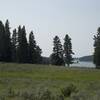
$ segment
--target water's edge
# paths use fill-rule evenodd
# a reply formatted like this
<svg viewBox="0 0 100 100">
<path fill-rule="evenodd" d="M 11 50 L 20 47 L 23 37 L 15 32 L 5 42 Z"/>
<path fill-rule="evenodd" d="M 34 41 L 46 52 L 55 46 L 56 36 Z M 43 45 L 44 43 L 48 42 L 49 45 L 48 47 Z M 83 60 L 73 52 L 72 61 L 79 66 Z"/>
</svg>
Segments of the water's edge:
<svg viewBox="0 0 100 100">
<path fill-rule="evenodd" d="M 91 68 L 95 68 L 95 64 L 94 66 L 93 62 L 86 62 L 80 61 L 82 62 L 72 64 L 71 67 L 84 67 Z"/>
</svg>

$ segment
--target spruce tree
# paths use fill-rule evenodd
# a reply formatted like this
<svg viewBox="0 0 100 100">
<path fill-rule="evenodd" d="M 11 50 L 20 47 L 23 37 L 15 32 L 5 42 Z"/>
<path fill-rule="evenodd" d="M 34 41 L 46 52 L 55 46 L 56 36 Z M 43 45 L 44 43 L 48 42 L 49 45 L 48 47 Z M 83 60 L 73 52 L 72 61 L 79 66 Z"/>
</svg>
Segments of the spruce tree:
<svg viewBox="0 0 100 100">
<path fill-rule="evenodd" d="M 96 66 L 96 68 L 100 68 L 100 26 L 97 31 L 97 33 L 94 37 L 94 63 Z"/>
<path fill-rule="evenodd" d="M 12 39 L 12 60 L 13 62 L 17 62 L 17 51 L 18 39 L 18 34 L 16 30 L 16 29 L 13 30 Z"/>
<path fill-rule="evenodd" d="M 0 21 L 0 61 L 4 61 L 5 59 L 5 32 L 4 23 L 3 25 L 2 21 Z"/>
<path fill-rule="evenodd" d="M 63 60 L 63 50 L 62 45 L 58 36 L 55 36 L 54 39 L 53 43 L 54 47 L 53 48 L 53 52 L 51 56 L 51 63 L 55 65 L 63 65 L 64 61 Z"/>
<path fill-rule="evenodd" d="M 21 29 L 21 26 L 19 26 L 18 29 L 18 43 L 17 54 L 17 58 L 19 63 L 28 63 L 29 59 L 28 61 L 29 57 L 28 55 L 29 55 L 28 49 L 28 45 L 26 35 L 26 30 L 24 25 Z"/>
<path fill-rule="evenodd" d="M 34 63 L 34 64 L 42 62 L 41 61 L 41 48 L 40 50 L 39 46 L 37 46 L 33 32 L 31 30 L 31 33 L 29 35 L 29 53 L 30 63 Z"/>
<path fill-rule="evenodd" d="M 36 57 L 36 43 L 33 32 L 31 30 L 31 33 L 29 35 L 29 53 L 30 63 L 35 63 L 36 62 L 35 59 L 36 61 L 35 55 Z"/>
<path fill-rule="evenodd" d="M 10 21 L 6 20 L 5 27 L 5 51 L 6 49 L 5 56 L 5 61 L 7 62 L 11 62 L 12 58 L 11 60 L 12 56 L 11 52 L 12 54 L 11 50 L 12 52 L 11 44 L 11 36 L 10 38 L 11 34 L 10 29 L 9 22 Z"/>
<path fill-rule="evenodd" d="M 72 50 L 72 46 L 71 39 L 68 35 L 67 33 L 64 39 L 64 57 L 65 61 L 64 59 L 66 65 L 67 64 L 69 67 L 71 63 L 72 65 L 73 57 L 72 59 L 72 54 L 74 54 Z"/>
</svg>

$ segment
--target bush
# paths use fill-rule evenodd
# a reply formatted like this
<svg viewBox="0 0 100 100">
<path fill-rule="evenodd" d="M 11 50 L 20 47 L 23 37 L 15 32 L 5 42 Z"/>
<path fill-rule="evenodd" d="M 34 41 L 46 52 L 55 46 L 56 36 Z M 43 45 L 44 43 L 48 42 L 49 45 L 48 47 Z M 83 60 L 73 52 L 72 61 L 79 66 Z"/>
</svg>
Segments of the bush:
<svg viewBox="0 0 100 100">
<path fill-rule="evenodd" d="M 61 90 L 62 93 L 64 97 L 70 97 L 72 93 L 78 92 L 77 88 L 75 88 L 77 87 L 72 84 L 70 84 L 70 85 L 62 89 Z"/>
</svg>

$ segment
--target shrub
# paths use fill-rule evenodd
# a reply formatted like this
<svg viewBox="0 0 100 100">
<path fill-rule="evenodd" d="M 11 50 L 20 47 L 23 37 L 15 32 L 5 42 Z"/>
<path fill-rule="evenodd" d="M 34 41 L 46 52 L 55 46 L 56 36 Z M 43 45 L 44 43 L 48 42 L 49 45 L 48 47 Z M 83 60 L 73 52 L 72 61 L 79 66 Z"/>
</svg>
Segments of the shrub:
<svg viewBox="0 0 100 100">
<path fill-rule="evenodd" d="M 75 88 L 77 87 L 72 84 L 70 84 L 70 85 L 62 89 L 61 90 L 62 93 L 64 97 L 70 97 L 72 93 L 78 92 L 77 88 Z"/>
</svg>

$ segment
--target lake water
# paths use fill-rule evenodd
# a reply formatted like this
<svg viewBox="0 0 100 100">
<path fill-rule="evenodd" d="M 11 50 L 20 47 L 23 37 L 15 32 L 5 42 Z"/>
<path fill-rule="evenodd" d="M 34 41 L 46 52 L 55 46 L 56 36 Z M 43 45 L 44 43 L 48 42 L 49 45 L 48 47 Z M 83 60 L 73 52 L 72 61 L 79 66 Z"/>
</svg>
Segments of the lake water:
<svg viewBox="0 0 100 100">
<path fill-rule="evenodd" d="M 80 61 L 82 62 L 72 64 L 71 67 L 75 67 L 73 66 L 78 67 L 84 67 L 91 68 L 95 68 L 95 64 L 94 66 L 93 62 L 84 62 Z"/>
</svg>

